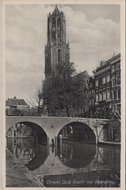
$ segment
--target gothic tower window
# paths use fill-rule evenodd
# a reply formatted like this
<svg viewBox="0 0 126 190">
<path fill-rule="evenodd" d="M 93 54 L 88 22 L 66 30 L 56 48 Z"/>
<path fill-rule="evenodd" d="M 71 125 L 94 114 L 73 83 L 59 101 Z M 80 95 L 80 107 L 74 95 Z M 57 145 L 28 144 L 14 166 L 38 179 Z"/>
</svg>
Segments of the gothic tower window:
<svg viewBox="0 0 126 190">
<path fill-rule="evenodd" d="M 56 21 L 55 23 L 55 18 L 52 18 L 52 27 L 55 27 Z"/>
<path fill-rule="evenodd" d="M 61 33 L 62 32 L 58 31 L 58 41 L 61 42 Z"/>
<path fill-rule="evenodd" d="M 56 39 L 56 32 L 54 31 L 52 31 L 52 40 L 55 41 Z"/>
<path fill-rule="evenodd" d="M 50 19 L 48 17 L 48 35 L 47 33 L 48 37 L 48 41 L 50 37 L 50 32 L 49 27 L 50 23 Z"/>
<path fill-rule="evenodd" d="M 61 25 L 61 21 L 59 17 L 57 21 L 57 26 L 60 27 Z"/>
<path fill-rule="evenodd" d="M 59 48 L 58 53 L 58 63 L 62 62 L 61 61 L 61 50 Z"/>
</svg>

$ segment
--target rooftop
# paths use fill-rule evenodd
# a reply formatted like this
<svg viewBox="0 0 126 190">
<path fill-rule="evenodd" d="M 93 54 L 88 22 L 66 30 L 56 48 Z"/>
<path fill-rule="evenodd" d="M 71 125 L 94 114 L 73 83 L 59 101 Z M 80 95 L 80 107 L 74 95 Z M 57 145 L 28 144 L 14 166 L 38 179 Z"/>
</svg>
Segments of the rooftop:
<svg viewBox="0 0 126 190">
<path fill-rule="evenodd" d="M 111 62 L 119 58 L 120 58 L 120 54 L 116 54 L 118 55 L 115 55 L 109 59 L 105 61 L 101 61 L 100 64 L 100 66 L 96 68 L 97 69 L 93 72 L 96 72 L 105 67 L 111 64 Z"/>
<path fill-rule="evenodd" d="M 18 99 L 15 97 L 13 98 L 8 98 L 8 100 L 6 100 L 6 106 L 10 106 L 19 105 L 27 105 L 24 99 Z"/>
</svg>

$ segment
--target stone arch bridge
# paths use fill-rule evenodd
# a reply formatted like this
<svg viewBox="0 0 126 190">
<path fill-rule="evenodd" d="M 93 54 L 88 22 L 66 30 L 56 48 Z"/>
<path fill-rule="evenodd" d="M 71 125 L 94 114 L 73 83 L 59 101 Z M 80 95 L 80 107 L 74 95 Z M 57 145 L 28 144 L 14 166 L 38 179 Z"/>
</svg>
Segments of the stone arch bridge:
<svg viewBox="0 0 126 190">
<path fill-rule="evenodd" d="M 37 125 L 44 130 L 48 138 L 49 142 L 50 145 L 52 141 L 52 137 L 54 140 L 58 135 L 58 134 L 63 127 L 72 123 L 74 123 L 78 122 L 84 124 L 90 128 L 94 133 L 96 138 L 96 144 L 104 141 L 104 131 L 103 129 L 107 128 L 112 125 L 115 126 L 115 125 L 119 127 L 120 126 L 120 122 L 117 122 L 117 120 L 104 119 L 90 118 L 86 118 L 68 117 L 50 117 L 44 116 L 46 117 L 34 116 L 6 116 L 6 131 L 7 131 L 14 125 L 18 123 L 23 123 L 27 122 L 36 124 Z"/>
</svg>

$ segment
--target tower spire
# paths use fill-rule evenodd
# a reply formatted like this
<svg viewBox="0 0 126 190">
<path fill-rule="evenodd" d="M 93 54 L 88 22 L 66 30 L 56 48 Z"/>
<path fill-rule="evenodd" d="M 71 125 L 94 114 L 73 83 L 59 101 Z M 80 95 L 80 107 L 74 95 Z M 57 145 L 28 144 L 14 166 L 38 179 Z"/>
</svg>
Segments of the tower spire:
<svg viewBox="0 0 126 190">
<path fill-rule="evenodd" d="M 57 14 L 61 12 L 59 10 L 57 5 L 56 3 L 55 8 L 53 12 L 53 14 Z"/>
</svg>

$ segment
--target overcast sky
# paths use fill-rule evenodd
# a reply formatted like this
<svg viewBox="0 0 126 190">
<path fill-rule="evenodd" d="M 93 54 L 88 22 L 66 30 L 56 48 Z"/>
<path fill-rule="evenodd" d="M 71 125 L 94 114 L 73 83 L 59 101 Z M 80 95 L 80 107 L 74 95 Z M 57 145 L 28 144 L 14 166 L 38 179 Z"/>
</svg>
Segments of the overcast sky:
<svg viewBox="0 0 126 190">
<path fill-rule="evenodd" d="M 6 5 L 5 19 L 6 19 L 5 25 L 6 35 L 6 98 L 10 98 L 15 96 L 18 98 L 23 98 L 27 100 L 31 99 L 34 96 L 36 89 L 44 78 L 44 69 L 45 65 L 44 50 L 47 40 L 47 17 L 48 13 L 53 11 L 55 5 L 13 5 Z M 113 56 L 113 52 L 118 53 L 120 52 L 120 9 L 119 5 L 58 5 L 58 8 L 64 12 L 66 19 L 67 40 L 69 40 L 70 44 L 70 60 L 75 63 L 76 68 L 78 72 L 82 71 L 87 70 L 90 75 L 92 75 L 92 71 L 98 66 L 101 60 L 105 60 Z"/>
</svg>

